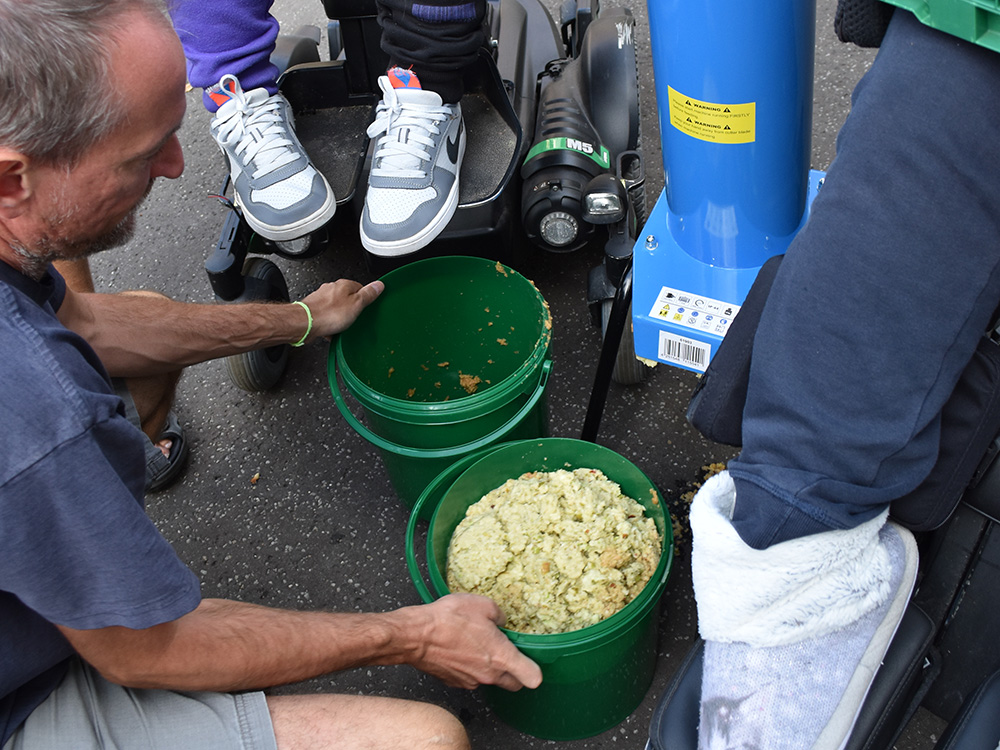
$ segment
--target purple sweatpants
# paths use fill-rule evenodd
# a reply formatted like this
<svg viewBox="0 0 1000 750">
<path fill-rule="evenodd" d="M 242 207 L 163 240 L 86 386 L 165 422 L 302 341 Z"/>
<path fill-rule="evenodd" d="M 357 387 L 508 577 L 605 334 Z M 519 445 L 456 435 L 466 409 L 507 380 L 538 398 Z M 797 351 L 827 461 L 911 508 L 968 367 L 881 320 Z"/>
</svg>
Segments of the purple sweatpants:
<svg viewBox="0 0 1000 750">
<path fill-rule="evenodd" d="M 269 13 L 274 0 L 180 0 L 172 4 L 170 13 L 176 31 L 183 45 L 187 61 L 189 83 L 196 88 L 206 89 L 215 84 L 226 74 L 237 76 L 244 91 L 262 87 L 273 93 L 277 92 L 276 80 L 279 72 L 269 61 L 279 30 L 279 24 Z M 204 104 L 213 113 L 219 107 L 204 93 Z"/>
<path fill-rule="evenodd" d="M 269 61 L 279 30 L 278 23 L 269 13 L 274 0 L 175 0 L 171 12 L 173 23 L 184 48 L 188 66 L 188 79 L 192 86 L 203 90 L 218 83 L 224 74 L 236 75 L 244 91 L 262 87 L 275 94 L 278 71 Z M 379 0 L 377 9 L 382 32 L 382 48 L 390 57 L 390 64 L 413 69 L 425 87 L 439 93 L 445 102 L 459 102 L 463 92 L 462 70 L 473 64 L 484 41 L 482 26 L 487 0 Z M 207 95 L 202 95 L 205 105 L 212 113 L 219 107 Z"/>
</svg>

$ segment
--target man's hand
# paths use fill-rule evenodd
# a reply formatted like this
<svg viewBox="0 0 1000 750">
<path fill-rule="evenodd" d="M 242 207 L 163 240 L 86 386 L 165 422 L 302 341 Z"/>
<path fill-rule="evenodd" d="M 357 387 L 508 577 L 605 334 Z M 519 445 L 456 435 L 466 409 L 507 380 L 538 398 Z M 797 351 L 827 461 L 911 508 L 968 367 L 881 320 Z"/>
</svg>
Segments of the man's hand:
<svg viewBox="0 0 1000 750">
<path fill-rule="evenodd" d="M 380 281 L 374 281 L 365 286 L 353 280 L 342 279 L 324 285 L 301 300 L 308 306 L 313 317 L 313 328 L 307 342 L 319 337 L 327 338 L 347 329 L 356 319 L 362 310 L 377 299 L 384 289 L 384 284 Z"/>
<path fill-rule="evenodd" d="M 397 614 L 413 619 L 417 641 L 414 656 L 407 660 L 412 666 L 435 676 L 450 686 L 472 689 L 482 684 L 492 684 L 514 691 L 522 687 L 537 688 L 543 679 L 537 664 L 521 653 L 497 627 L 505 622 L 505 615 L 493 601 L 484 597 L 470 594 L 450 594 L 430 604 L 397 610 Z"/>
</svg>

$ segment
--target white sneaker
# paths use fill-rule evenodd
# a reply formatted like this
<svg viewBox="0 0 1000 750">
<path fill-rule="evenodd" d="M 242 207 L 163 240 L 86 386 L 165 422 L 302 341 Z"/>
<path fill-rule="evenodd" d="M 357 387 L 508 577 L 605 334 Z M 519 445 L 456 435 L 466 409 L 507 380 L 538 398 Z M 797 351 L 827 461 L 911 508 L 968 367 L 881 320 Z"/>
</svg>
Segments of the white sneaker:
<svg viewBox="0 0 1000 750">
<path fill-rule="evenodd" d="M 445 228 L 457 209 L 459 192 L 459 173 L 466 145 L 466 137 L 459 104 L 443 104 L 439 94 L 422 89 L 416 75 L 400 68 L 393 68 L 378 80 L 384 96 L 377 108 L 376 118 L 366 133 L 371 138 L 377 138 L 368 183 L 368 188 L 360 225 L 361 242 L 369 252 L 381 256 L 398 256 L 414 252 L 430 243 Z"/>
<path fill-rule="evenodd" d="M 269 95 L 264 87 L 244 92 L 235 76 L 227 75 L 207 92 L 220 106 L 211 124 L 211 132 L 229 162 L 236 202 L 250 226 L 263 237 L 279 241 L 295 239 L 318 229 L 329 221 L 336 209 L 335 197 L 329 184 L 310 162 L 293 129 L 293 116 L 287 100 L 280 94 Z"/>
</svg>

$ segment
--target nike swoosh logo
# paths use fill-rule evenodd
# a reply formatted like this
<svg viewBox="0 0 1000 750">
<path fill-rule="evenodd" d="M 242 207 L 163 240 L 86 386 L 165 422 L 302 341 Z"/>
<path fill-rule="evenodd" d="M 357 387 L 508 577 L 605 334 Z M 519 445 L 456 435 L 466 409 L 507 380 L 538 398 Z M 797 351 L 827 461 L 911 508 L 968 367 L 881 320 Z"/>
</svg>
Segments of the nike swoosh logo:
<svg viewBox="0 0 1000 750">
<path fill-rule="evenodd" d="M 450 160 L 453 164 L 457 163 L 459 156 L 459 143 L 464 127 L 464 121 L 462 121 L 454 139 L 447 139 L 446 144 L 447 152 Z"/>
</svg>

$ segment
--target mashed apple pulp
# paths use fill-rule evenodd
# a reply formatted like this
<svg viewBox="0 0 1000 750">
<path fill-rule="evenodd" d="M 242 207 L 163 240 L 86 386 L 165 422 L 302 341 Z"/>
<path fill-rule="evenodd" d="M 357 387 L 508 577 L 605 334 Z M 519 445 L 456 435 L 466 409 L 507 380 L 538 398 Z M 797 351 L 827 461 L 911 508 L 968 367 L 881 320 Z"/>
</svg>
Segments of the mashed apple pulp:
<svg viewBox="0 0 1000 750">
<path fill-rule="evenodd" d="M 507 616 L 507 629 L 536 634 L 567 632 L 595 624 L 619 611 L 639 594 L 657 567 L 663 543 L 654 523 L 638 502 L 623 495 L 619 487 L 597 469 L 584 469 L 532 472 L 508 481 L 468 508 L 466 515 L 453 534 L 448 553 L 447 580 L 450 590 L 482 594 L 494 600 Z"/>
</svg>

